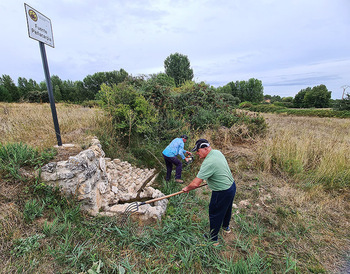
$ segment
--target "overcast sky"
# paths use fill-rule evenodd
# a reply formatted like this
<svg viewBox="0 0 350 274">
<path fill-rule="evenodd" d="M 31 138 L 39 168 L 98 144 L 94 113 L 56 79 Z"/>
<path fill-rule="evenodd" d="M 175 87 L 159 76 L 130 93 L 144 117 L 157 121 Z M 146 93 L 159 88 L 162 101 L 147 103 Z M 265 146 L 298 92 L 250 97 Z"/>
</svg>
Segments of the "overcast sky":
<svg viewBox="0 0 350 274">
<path fill-rule="evenodd" d="M 164 60 L 171 54 L 177 52 L 188 56 L 194 72 L 194 80 L 198 82 L 203 81 L 216 87 L 221 86 L 233 81 L 255 78 L 262 81 L 265 95 L 295 96 L 301 89 L 324 84 L 332 94 L 332 99 L 341 99 L 343 91 L 342 85 L 350 85 L 350 0 L 185 0 L 98 0 L 27 0 L 27 4 L 50 19 L 52 24 L 55 48 L 45 46 L 49 66 L 50 74 L 59 76 L 63 80 L 82 80 L 87 76 L 95 73 L 123 69 L 134 76 L 145 74 L 164 72 Z M 16 84 L 19 77 L 31 78 L 39 82 L 45 80 L 38 41 L 29 38 L 24 3 L 18 0 L 0 0 L 1 35 L 0 50 L 1 54 L 0 73 L 10 75 Z"/>
</svg>

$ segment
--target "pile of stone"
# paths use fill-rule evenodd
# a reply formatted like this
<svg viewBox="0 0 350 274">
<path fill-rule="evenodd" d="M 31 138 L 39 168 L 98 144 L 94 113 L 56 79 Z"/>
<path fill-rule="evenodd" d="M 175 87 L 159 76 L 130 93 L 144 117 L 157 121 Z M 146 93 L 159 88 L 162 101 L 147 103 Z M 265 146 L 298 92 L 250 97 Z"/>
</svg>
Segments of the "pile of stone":
<svg viewBox="0 0 350 274">
<path fill-rule="evenodd" d="M 67 161 L 52 162 L 42 167 L 41 178 L 44 181 L 53 186 L 58 186 L 65 195 L 76 197 L 81 203 L 81 208 L 90 214 L 95 216 L 99 214 L 101 215 L 121 217 L 125 210 L 132 202 L 156 198 L 164 196 L 162 192 L 152 186 L 157 175 L 155 169 L 142 169 L 131 165 L 130 163 L 116 159 L 105 158 L 105 154 L 98 139 L 94 138 L 91 145 L 87 150 L 81 151 L 78 155 L 69 157 Z M 164 199 L 151 204 L 141 205 L 135 214 L 130 217 L 142 223 L 147 223 L 160 220 L 162 215 L 164 215 L 168 201 Z"/>
</svg>

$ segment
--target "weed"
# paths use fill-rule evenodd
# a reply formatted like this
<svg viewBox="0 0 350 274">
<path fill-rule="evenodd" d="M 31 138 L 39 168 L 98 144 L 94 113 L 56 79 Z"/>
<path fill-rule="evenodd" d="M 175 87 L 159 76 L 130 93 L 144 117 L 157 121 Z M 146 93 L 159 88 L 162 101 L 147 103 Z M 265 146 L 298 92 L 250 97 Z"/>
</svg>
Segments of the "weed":
<svg viewBox="0 0 350 274">
<path fill-rule="evenodd" d="M 52 236 L 56 234 L 59 230 L 58 225 L 58 218 L 56 218 L 50 223 L 46 221 L 45 222 L 43 226 L 43 232 L 47 237 Z"/>
<path fill-rule="evenodd" d="M 297 268 L 296 261 L 288 254 L 286 254 L 285 257 L 286 264 L 286 268 L 284 272 L 285 273 L 289 273 L 287 272 L 292 271 L 296 272 Z"/>
<path fill-rule="evenodd" d="M 289 211 L 285 208 L 278 206 L 276 208 L 276 214 L 281 217 L 284 218 L 288 217 L 289 213 Z"/>
<path fill-rule="evenodd" d="M 36 249 L 40 246 L 39 240 L 45 237 L 44 235 L 40 234 L 35 234 L 31 236 L 26 238 L 21 238 L 15 241 L 14 243 L 14 247 L 11 252 L 11 254 L 17 257 L 24 256 L 29 253 Z"/>
<path fill-rule="evenodd" d="M 92 266 L 87 272 L 87 273 L 92 274 L 94 274 L 101 273 L 101 269 L 102 269 L 104 265 L 102 261 L 100 259 L 98 262 L 94 262 Z M 119 273 L 123 273 L 125 272 L 121 272 Z"/>
<path fill-rule="evenodd" d="M 20 142 L 21 143 L 12 143 L 0 144 L 0 171 L 3 170 L 7 176 L 16 179 L 20 180 L 24 180 L 20 174 L 19 169 L 26 166 L 29 167 L 37 167 L 48 161 L 48 160 L 53 158 L 55 151 L 53 150 L 46 150 L 40 153 L 38 150 Z"/>
<path fill-rule="evenodd" d="M 40 217 L 43 215 L 44 206 L 46 205 L 42 204 L 40 206 L 40 202 L 35 199 L 32 200 L 30 200 L 25 204 L 23 212 L 24 218 L 26 222 L 32 222 L 35 218 Z"/>
</svg>

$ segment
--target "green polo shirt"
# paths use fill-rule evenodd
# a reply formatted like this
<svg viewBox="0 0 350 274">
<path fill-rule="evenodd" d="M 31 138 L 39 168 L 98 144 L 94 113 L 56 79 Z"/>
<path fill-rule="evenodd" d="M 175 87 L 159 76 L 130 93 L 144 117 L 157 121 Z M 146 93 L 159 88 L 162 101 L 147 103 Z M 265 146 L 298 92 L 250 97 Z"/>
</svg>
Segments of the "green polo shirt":
<svg viewBox="0 0 350 274">
<path fill-rule="evenodd" d="M 211 190 L 215 191 L 219 191 L 226 190 L 231 187 L 234 181 L 232 174 L 226 159 L 224 155 L 220 151 L 212 149 L 205 158 L 197 175 L 197 177 L 201 179 L 206 180 Z"/>
</svg>

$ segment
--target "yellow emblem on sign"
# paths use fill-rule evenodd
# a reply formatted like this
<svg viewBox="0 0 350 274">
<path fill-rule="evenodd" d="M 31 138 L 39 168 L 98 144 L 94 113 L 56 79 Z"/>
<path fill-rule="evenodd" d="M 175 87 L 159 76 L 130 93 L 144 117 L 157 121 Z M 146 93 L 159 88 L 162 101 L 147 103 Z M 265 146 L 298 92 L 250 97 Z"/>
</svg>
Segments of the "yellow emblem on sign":
<svg viewBox="0 0 350 274">
<path fill-rule="evenodd" d="M 30 10 L 29 9 L 28 13 L 31 19 L 36 22 L 38 19 L 37 14 L 34 12 L 36 11 Z"/>
</svg>

